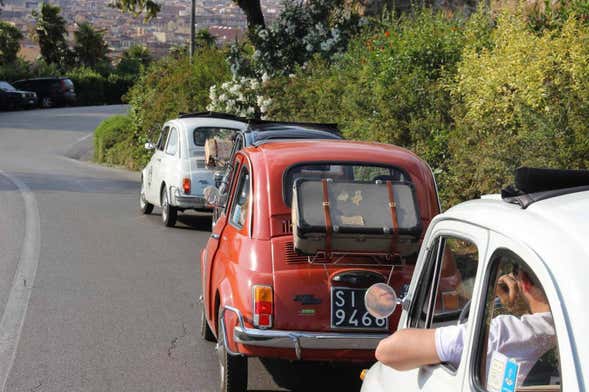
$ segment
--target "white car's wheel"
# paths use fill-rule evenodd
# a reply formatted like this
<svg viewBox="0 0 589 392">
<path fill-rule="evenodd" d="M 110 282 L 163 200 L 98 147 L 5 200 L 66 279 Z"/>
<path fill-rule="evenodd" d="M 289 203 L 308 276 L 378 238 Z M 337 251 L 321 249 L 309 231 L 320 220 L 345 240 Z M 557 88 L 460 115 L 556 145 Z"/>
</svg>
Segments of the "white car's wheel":
<svg viewBox="0 0 589 392">
<path fill-rule="evenodd" d="M 139 201 L 139 207 L 143 214 L 149 214 L 153 211 L 154 205 L 150 203 L 146 200 L 145 193 L 145 187 L 144 182 L 142 177 L 141 184 L 140 194 Z"/>
<path fill-rule="evenodd" d="M 177 216 L 177 209 L 170 205 L 168 195 L 165 187 L 162 191 L 161 199 L 162 201 L 162 221 L 166 227 L 172 227 L 175 225 Z"/>
</svg>

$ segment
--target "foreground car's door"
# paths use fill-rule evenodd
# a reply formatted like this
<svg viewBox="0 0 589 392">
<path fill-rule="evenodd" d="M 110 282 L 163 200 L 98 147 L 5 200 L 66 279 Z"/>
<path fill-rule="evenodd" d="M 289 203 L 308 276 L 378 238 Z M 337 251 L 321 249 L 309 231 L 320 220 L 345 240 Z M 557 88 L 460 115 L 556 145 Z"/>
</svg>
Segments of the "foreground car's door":
<svg viewBox="0 0 589 392">
<path fill-rule="evenodd" d="M 146 168 L 147 176 L 146 199 L 153 204 L 159 206 L 161 201 L 160 199 L 161 173 L 161 165 L 164 154 L 163 150 L 167 141 L 169 132 L 169 126 L 165 126 L 161 132 L 153 154 Z"/>
<path fill-rule="evenodd" d="M 488 231 L 478 227 L 459 222 L 441 221 L 430 229 L 421 251 L 419 260 L 404 307 L 399 328 L 433 328 L 465 322 L 467 326 L 466 348 L 472 333 L 472 325 L 466 310 L 479 288 L 476 282 L 477 271 L 481 271 L 488 241 Z M 462 389 L 469 363 L 463 360 L 457 368 L 447 364 L 423 367 L 409 371 L 397 371 L 377 362 L 369 371 L 362 388 L 362 392 L 409 391 L 458 391 Z"/>
</svg>

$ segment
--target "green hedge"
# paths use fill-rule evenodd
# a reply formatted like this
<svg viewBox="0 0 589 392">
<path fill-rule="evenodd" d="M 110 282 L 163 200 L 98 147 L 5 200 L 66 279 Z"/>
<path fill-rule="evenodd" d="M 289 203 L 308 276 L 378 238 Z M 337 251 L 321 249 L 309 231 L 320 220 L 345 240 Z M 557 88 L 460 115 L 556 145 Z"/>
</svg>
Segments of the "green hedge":
<svg viewBox="0 0 589 392">
<path fill-rule="evenodd" d="M 85 67 L 81 67 L 70 71 L 65 75 L 73 81 L 76 91 L 78 105 L 86 106 L 87 105 L 118 104 L 122 103 L 122 97 L 130 88 L 134 82 L 133 78 L 112 74 L 105 77 L 94 70 Z"/>
<path fill-rule="evenodd" d="M 382 21 L 377 27 L 357 38 L 340 61 L 330 65 L 317 60 L 298 70 L 294 76 L 276 79 L 267 84 L 265 94 L 274 100 L 268 117 L 277 119 L 339 122 L 347 138 L 392 143 L 411 149 L 430 163 L 436 175 L 445 207 L 487 193 L 495 193 L 513 180 L 512 173 L 520 165 L 577 168 L 587 168 L 589 164 L 589 29 L 582 18 L 569 17 L 564 23 L 554 24 L 539 30 L 524 17 L 504 14 L 496 19 L 482 9 L 468 18 L 421 10 L 412 15 Z"/>
<path fill-rule="evenodd" d="M 130 151 L 128 140 L 132 134 L 132 123 L 131 118 L 127 115 L 118 115 L 109 118 L 101 122 L 94 132 L 94 160 L 98 162 L 112 164 L 130 166 L 134 166 L 132 151 Z"/>
</svg>

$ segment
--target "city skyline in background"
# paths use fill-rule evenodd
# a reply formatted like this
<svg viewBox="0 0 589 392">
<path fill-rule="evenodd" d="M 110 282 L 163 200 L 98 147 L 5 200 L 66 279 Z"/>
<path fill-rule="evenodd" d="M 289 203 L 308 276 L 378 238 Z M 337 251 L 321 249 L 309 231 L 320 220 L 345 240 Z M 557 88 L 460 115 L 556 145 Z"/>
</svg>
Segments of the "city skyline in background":
<svg viewBox="0 0 589 392">
<path fill-rule="evenodd" d="M 147 47 L 155 58 L 166 55 L 173 46 L 189 45 L 190 35 L 190 12 L 191 0 L 167 0 L 162 3 L 161 11 L 155 19 L 145 22 L 143 16 L 135 16 L 107 6 L 109 1 L 101 0 L 46 0 L 51 4 L 60 6 L 62 15 L 66 21 L 70 41 L 79 23 L 88 22 L 96 29 L 104 31 L 104 36 L 110 50 L 110 56 L 113 60 L 119 58 L 123 51 L 134 45 L 141 45 Z M 242 37 L 247 29 L 246 17 L 241 9 L 231 0 L 196 0 L 196 29 L 208 29 L 211 34 L 216 37 L 218 45 L 224 45 Z M 21 43 L 21 56 L 31 62 L 39 56 L 39 46 L 30 38 L 34 27 L 33 10 L 38 9 L 43 0 L 4 0 L 4 6 L 0 19 L 13 24 L 22 32 L 25 37 Z M 261 4 L 267 23 L 271 23 L 278 15 L 283 0 L 262 0 Z"/>
</svg>

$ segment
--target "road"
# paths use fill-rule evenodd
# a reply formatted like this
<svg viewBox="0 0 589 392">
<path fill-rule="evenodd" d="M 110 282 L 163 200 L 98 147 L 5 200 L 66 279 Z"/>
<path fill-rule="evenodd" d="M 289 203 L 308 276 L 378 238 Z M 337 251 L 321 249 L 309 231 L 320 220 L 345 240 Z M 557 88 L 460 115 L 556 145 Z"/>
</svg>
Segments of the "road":
<svg viewBox="0 0 589 392">
<path fill-rule="evenodd" d="M 98 165 L 73 158 L 87 157 L 93 129 L 106 117 L 127 111 L 126 106 L 105 106 L 0 113 L 0 392 L 27 391 L 102 391 L 216 391 L 218 370 L 214 344 L 201 340 L 198 331 L 200 313 L 198 299 L 201 291 L 198 255 L 209 235 L 210 217 L 195 214 L 180 216 L 177 228 L 167 229 L 160 222 L 159 210 L 147 217 L 138 212 L 138 173 Z M 271 390 L 358 390 L 357 368 L 336 368 L 315 364 L 293 364 L 281 361 L 263 361 L 250 359 L 248 390 L 252 391 Z"/>
</svg>

